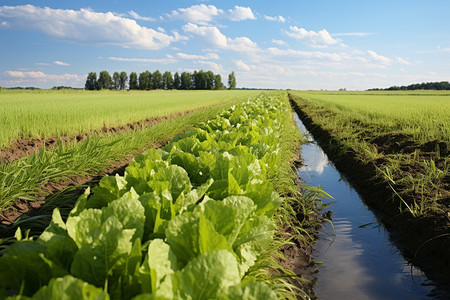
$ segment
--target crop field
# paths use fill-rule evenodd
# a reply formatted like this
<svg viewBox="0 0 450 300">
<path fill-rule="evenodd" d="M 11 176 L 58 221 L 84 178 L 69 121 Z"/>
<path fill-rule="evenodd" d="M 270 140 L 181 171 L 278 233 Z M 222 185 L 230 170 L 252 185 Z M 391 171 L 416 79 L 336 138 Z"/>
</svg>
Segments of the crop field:
<svg viewBox="0 0 450 300">
<path fill-rule="evenodd" d="M 277 225 L 290 223 L 288 215 L 276 217 L 277 211 L 288 211 L 287 204 L 293 196 L 295 172 L 290 168 L 292 157 L 296 154 L 299 135 L 292 120 L 286 92 L 249 98 L 225 109 L 186 133 L 178 136 L 162 148 L 149 150 L 136 156 L 126 168 L 124 175 L 104 176 L 92 191 L 88 188 L 78 200 L 68 216 L 62 217 L 59 208 L 54 208 L 51 223 L 37 239 L 33 239 L 19 229 L 14 237 L 16 241 L 4 249 L 0 261 L 0 296 L 10 295 L 49 298 L 59 298 L 63 286 L 70 285 L 73 294 L 80 290 L 100 299 L 162 298 L 167 299 L 214 299 L 222 297 L 241 299 L 249 295 L 259 295 L 265 299 L 277 299 L 292 294 L 292 286 L 273 271 L 281 268 L 271 255 L 285 241 L 276 239 Z M 303 204 L 305 211 L 312 211 L 311 201 Z M 301 222 L 299 212 L 294 215 Z"/>
<path fill-rule="evenodd" d="M 77 91 L 4 91 L 0 92 L 0 135 L 3 144 L 0 148 L 0 218 L 2 222 L 8 220 L 2 213 L 18 201 L 42 200 L 47 194 L 55 192 L 64 187 L 80 181 L 73 179 L 92 176 L 101 172 L 112 165 L 116 166 L 128 156 L 139 153 L 157 143 L 165 142 L 176 134 L 187 130 L 197 123 L 205 121 L 213 117 L 224 108 L 240 101 L 247 96 L 256 92 L 234 91 L 187 91 L 118 92 L 106 91 L 95 92 Z M 157 117 L 163 117 L 147 126 L 137 126 L 124 131 L 117 132 L 113 130 L 104 135 L 99 129 L 105 128 L 109 129 L 126 124 L 151 119 Z M 53 147 L 46 146 L 48 137 L 53 137 Z M 81 140 L 69 137 L 85 133 Z M 59 142 L 59 137 L 68 135 L 64 143 Z M 18 207 L 11 212 L 16 215 L 15 211 L 21 211 L 22 207 Z M 1 160 L 5 157 L 12 157 L 9 161 Z M 15 142 L 18 138 L 22 138 L 19 143 Z M 175 118 L 166 118 L 171 115 Z"/>
<path fill-rule="evenodd" d="M 64 90 L 60 91 L 47 90 L 41 91 L 17 91 L 1 90 L 0 95 L 0 147 L 9 146 L 10 142 L 16 139 L 44 138 L 88 133 L 94 130 L 98 130 L 104 127 L 108 128 L 153 118 L 167 116 L 190 110 L 194 110 L 226 102 L 256 93 L 249 91 L 154 91 L 149 92 L 141 91 L 105 91 L 97 92 Z"/>
</svg>

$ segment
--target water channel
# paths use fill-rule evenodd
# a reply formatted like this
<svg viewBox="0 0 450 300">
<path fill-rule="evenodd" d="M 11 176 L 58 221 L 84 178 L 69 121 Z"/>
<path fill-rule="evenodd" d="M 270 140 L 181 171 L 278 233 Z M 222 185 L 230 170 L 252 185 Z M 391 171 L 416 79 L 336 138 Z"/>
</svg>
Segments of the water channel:
<svg viewBox="0 0 450 300">
<path fill-rule="evenodd" d="M 299 170 L 298 175 L 307 185 L 320 186 L 334 198 L 323 201 L 333 203 L 328 209 L 332 211 L 332 224 L 325 223 L 321 231 L 314 255 L 314 260 L 323 263 L 318 265 L 319 270 L 317 284 L 315 291 L 319 299 L 433 299 L 445 297 L 422 272 L 407 262 L 389 240 L 389 234 L 377 220 L 376 216 L 365 206 L 358 194 L 337 170 L 327 156 L 312 138 L 295 112 L 294 117 L 301 132 L 309 138 L 310 143 L 302 145 L 301 155 L 304 166 Z"/>
</svg>

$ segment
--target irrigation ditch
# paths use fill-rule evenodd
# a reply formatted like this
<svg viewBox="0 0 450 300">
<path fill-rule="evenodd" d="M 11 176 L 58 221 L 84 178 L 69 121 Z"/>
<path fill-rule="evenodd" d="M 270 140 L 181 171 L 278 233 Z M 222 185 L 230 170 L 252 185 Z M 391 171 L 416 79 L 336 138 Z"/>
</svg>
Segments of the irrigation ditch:
<svg viewBox="0 0 450 300">
<path fill-rule="evenodd" d="M 316 124 L 301 108 L 290 94 L 290 103 L 299 118 L 298 125 L 308 131 L 316 142 L 302 146 L 302 157 L 313 160 L 303 162 L 309 166 L 303 168 L 299 174 L 309 185 L 319 185 L 336 198 L 336 203 L 329 207 L 333 213 L 333 226 L 325 226 L 316 247 L 315 259 L 322 262 L 319 266 L 318 284 L 315 289 L 318 298 L 339 298 L 339 290 L 343 298 L 373 299 L 430 298 L 446 299 L 450 293 L 450 266 L 449 235 L 442 234 L 439 221 L 432 218 L 413 218 L 405 212 L 401 213 L 397 204 L 392 201 L 393 192 L 384 182 L 374 180 L 377 166 L 372 163 L 364 164 L 357 160 L 356 154 L 350 151 L 339 155 L 339 140 Z"/>
</svg>

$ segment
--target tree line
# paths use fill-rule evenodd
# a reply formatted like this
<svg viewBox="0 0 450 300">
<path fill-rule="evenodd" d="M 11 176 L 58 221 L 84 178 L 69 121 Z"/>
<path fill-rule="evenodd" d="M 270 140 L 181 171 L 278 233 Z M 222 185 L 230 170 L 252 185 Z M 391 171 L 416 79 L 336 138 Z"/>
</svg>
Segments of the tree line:
<svg viewBox="0 0 450 300">
<path fill-rule="evenodd" d="M 99 90 L 103 89 L 118 90 L 130 89 L 131 90 L 146 90 L 163 89 L 168 90 L 172 89 L 185 90 L 219 90 L 227 88 L 222 82 L 221 74 L 215 74 L 211 71 L 205 71 L 183 72 L 180 74 L 177 72 L 173 74 L 169 71 L 162 73 L 158 70 L 153 72 L 145 71 L 138 74 L 135 72 L 131 72 L 128 78 L 127 72 L 114 72 L 112 76 L 106 71 L 100 71 L 98 78 L 96 72 L 90 72 L 87 77 L 85 85 L 85 90 Z M 228 89 L 236 89 L 236 80 L 235 73 L 231 72 L 228 77 Z"/>
<path fill-rule="evenodd" d="M 392 86 L 388 88 L 383 89 L 377 88 L 369 89 L 369 91 L 382 90 L 450 90 L 450 83 L 447 81 L 444 81 L 440 82 L 434 82 L 418 83 L 405 86 Z"/>
</svg>

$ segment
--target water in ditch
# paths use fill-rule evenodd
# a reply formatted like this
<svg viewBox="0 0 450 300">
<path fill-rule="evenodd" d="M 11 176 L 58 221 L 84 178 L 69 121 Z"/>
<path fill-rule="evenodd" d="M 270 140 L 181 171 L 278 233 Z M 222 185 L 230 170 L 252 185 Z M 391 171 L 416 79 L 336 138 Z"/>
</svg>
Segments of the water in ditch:
<svg viewBox="0 0 450 300">
<path fill-rule="evenodd" d="M 317 284 L 315 291 L 319 299 L 433 299 L 447 297 L 439 292 L 431 281 L 424 276 L 421 271 L 410 265 L 390 242 L 388 233 L 383 226 L 379 224 L 375 216 L 363 203 L 359 195 L 335 168 L 322 150 L 312 138 L 295 112 L 294 117 L 301 132 L 310 138 L 310 143 L 302 145 L 301 155 L 304 165 L 299 171 L 298 176 L 309 186 L 320 186 L 335 199 L 325 199 L 325 202 L 334 202 L 329 208 L 332 212 L 332 224 L 325 223 L 316 246 L 314 257 L 316 261 L 321 262 L 318 266 L 319 271 Z"/>
</svg>

